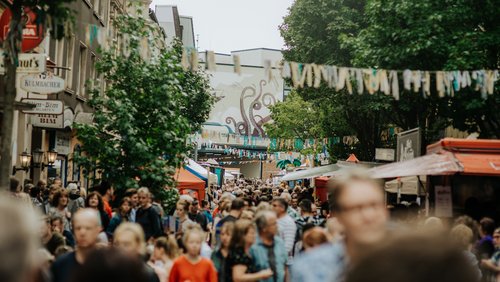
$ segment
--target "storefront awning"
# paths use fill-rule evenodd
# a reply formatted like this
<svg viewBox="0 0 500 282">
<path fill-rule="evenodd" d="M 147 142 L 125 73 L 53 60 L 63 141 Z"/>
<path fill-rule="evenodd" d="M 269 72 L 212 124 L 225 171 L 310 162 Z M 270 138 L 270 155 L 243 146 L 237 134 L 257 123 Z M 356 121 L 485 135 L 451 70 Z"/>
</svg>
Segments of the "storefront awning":
<svg viewBox="0 0 500 282">
<path fill-rule="evenodd" d="M 476 175 L 495 176 L 500 176 L 500 154 L 485 154 L 463 153 L 454 153 L 455 158 L 459 161 L 463 168 L 462 174 Z"/>
<path fill-rule="evenodd" d="M 373 168 L 370 170 L 373 178 L 390 178 L 410 176 L 421 175 L 449 175 L 464 171 L 452 152 L 444 152 L 445 153 L 427 155 L 410 160 L 401 162 L 397 162 Z"/>
<path fill-rule="evenodd" d="M 282 181 L 289 181 L 302 179 L 318 177 L 318 176 L 322 176 L 333 171 L 339 170 L 341 167 L 336 164 L 332 164 L 334 165 L 329 165 L 302 170 L 289 173 L 284 176 L 281 180 Z"/>
</svg>

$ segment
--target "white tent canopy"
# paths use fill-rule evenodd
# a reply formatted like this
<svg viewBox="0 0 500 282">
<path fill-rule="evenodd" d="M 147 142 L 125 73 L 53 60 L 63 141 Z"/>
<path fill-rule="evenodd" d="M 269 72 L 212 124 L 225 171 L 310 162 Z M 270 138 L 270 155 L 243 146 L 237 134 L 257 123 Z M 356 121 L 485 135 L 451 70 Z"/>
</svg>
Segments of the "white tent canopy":
<svg viewBox="0 0 500 282">
<path fill-rule="evenodd" d="M 308 178 L 312 178 L 316 177 L 321 176 L 327 173 L 331 173 L 333 171 L 339 170 L 341 167 L 336 164 L 335 164 L 323 166 L 292 172 L 287 174 L 281 178 L 281 181 L 289 181 Z"/>
<path fill-rule="evenodd" d="M 347 171 L 354 168 L 371 168 L 380 164 L 376 163 L 368 162 L 358 162 L 358 163 L 347 161 L 339 161 L 335 164 L 329 165 L 311 168 L 303 170 L 292 172 L 285 175 L 281 180 L 284 181 L 289 181 L 308 178 L 313 178 L 321 176 L 336 176 L 346 172 Z"/>
<path fill-rule="evenodd" d="M 426 176 L 420 176 L 420 183 L 417 176 L 410 176 L 408 177 L 404 177 L 399 180 L 397 179 L 392 180 L 385 183 L 385 191 L 389 193 L 398 193 L 398 182 L 400 182 L 400 193 L 404 195 L 421 195 L 421 196 L 425 195 Z M 418 188 L 420 184 L 420 189 Z"/>
<path fill-rule="evenodd" d="M 202 178 L 202 180 L 206 180 L 208 179 L 207 174 L 208 176 L 208 170 L 193 160 L 189 158 L 186 162 L 186 168 L 196 175 L 197 176 Z M 216 174 L 212 173 L 210 173 L 210 182 L 215 184 L 218 183 L 218 178 Z"/>
<path fill-rule="evenodd" d="M 232 180 L 235 179 L 235 176 L 229 172 L 227 171 L 225 171 L 224 178 L 228 180 Z"/>
</svg>

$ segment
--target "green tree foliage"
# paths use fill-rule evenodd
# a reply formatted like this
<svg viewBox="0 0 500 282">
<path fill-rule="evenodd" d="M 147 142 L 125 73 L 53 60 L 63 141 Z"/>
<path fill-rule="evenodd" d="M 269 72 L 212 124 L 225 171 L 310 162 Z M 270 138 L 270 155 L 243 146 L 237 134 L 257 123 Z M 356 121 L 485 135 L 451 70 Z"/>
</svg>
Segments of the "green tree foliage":
<svg viewBox="0 0 500 282">
<path fill-rule="evenodd" d="M 276 138 L 292 139 L 297 138 L 304 140 L 308 138 L 318 138 L 323 137 L 320 122 L 320 118 L 317 114 L 311 102 L 304 101 L 300 95 L 293 91 L 286 99 L 284 102 L 279 102 L 271 107 L 271 116 L 272 122 L 268 123 L 264 125 L 267 133 L 269 137 Z"/>
<path fill-rule="evenodd" d="M 364 0 L 296 0 L 280 28 L 287 47 L 284 56 L 289 61 L 372 68 L 429 70 L 482 69 L 495 69 L 499 66 L 500 26 L 498 22 L 499 6 L 493 1 L 480 1 L 462 0 L 458 1 Z M 403 91 L 399 101 L 383 95 L 349 95 L 343 89 L 340 93 L 325 87 L 318 89 L 301 89 L 297 92 L 306 101 L 314 104 L 326 135 L 339 136 L 353 134 L 360 140 L 358 156 L 364 160 L 372 160 L 375 148 L 389 146 L 380 140 L 381 131 L 393 126 L 405 129 L 420 127 L 424 130 L 424 146 L 440 137 L 442 130 L 451 124 L 460 130 L 480 131 L 482 138 L 500 137 L 498 107 L 500 100 L 498 89 L 486 99 L 481 98 L 480 94 L 469 89 L 462 90 L 453 97 L 437 98 L 433 80 L 431 97 L 426 98 L 422 94 Z"/>
<path fill-rule="evenodd" d="M 8 32 L 5 39 L 2 43 L 4 54 L 0 59 L 4 60 L 6 72 L 1 85 L 3 89 L 2 110 L 3 113 L 1 126 L 2 130 L 0 137 L 0 154 L 4 160 L 0 164 L 0 189 L 8 190 L 11 167 L 12 151 L 11 147 L 14 119 L 14 104 L 16 96 L 16 70 L 19 62 L 18 55 L 21 51 L 22 35 L 26 22 L 23 18 L 25 11 L 30 10 L 36 14 L 36 23 L 41 31 L 49 30 L 51 38 L 60 39 L 64 37 L 68 28 L 74 19 L 74 12 L 70 9 L 68 4 L 75 0 L 12 0 L 10 1 L 3 1 L 7 7 L 12 12 L 12 16 Z"/>
<path fill-rule="evenodd" d="M 94 124 L 90 125 L 81 124 L 77 126 L 79 140 L 83 143 L 82 150 L 86 153 L 76 160 L 90 171 L 103 170 L 103 178 L 108 179 L 118 189 L 143 186 L 149 187 L 158 198 L 166 200 L 172 196 L 163 188 L 175 185 L 173 177 L 176 168 L 181 165 L 189 148 L 187 141 L 189 134 L 198 129 L 208 114 L 213 102 L 207 79 L 201 72 L 187 72 L 182 69 L 180 62 L 182 47 L 169 48 L 156 44 L 151 39 L 149 44 L 159 49 L 159 55 L 152 58 L 145 58 L 140 51 L 144 51 L 141 43 L 146 38 L 157 38 L 158 34 L 152 32 L 156 29 L 145 19 L 124 15 L 117 17 L 115 24 L 121 34 L 126 34 L 126 46 L 120 50 L 115 46 L 103 52 L 97 66 L 97 71 L 104 75 L 104 80 L 108 82 L 108 86 L 103 94 L 97 88 L 93 91 L 90 105 L 95 109 Z"/>
</svg>

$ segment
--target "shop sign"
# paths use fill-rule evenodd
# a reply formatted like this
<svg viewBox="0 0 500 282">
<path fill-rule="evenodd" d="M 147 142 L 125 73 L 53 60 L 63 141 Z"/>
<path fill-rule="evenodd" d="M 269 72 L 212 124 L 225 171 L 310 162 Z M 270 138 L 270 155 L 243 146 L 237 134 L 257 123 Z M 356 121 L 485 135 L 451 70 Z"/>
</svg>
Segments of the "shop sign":
<svg viewBox="0 0 500 282">
<path fill-rule="evenodd" d="M 23 110 L 22 112 L 28 114 L 47 114 L 58 115 L 63 113 L 64 106 L 62 101 L 56 100 L 31 99 L 21 99 L 21 102 L 29 104 L 35 105 L 35 107 L 31 109 L 27 110 Z"/>
<path fill-rule="evenodd" d="M 55 149 L 58 153 L 59 154 L 64 155 L 68 155 L 70 152 L 70 147 L 71 133 L 69 132 L 65 132 L 57 131 L 56 134 L 56 140 Z"/>
<path fill-rule="evenodd" d="M 452 217 L 453 215 L 452 195 L 452 191 L 450 186 L 435 186 L 435 216 L 438 217 Z"/>
<path fill-rule="evenodd" d="M 411 130 L 399 133 L 398 132 L 397 139 L 397 161 L 399 162 L 413 159 L 421 155 L 421 139 L 420 128 L 416 128 Z"/>
<path fill-rule="evenodd" d="M 20 83 L 20 87 L 24 90 L 28 92 L 33 92 L 41 94 L 46 94 L 55 93 L 65 90 L 65 80 L 49 72 L 43 72 L 45 73 L 27 75 L 22 77 Z"/>
<path fill-rule="evenodd" d="M 23 19 L 21 19 L 25 21 L 25 26 L 22 32 L 22 52 L 27 52 L 37 47 L 43 41 L 45 33 L 41 25 L 37 25 L 37 14 L 28 7 L 23 7 L 24 12 Z M 7 8 L 2 14 L 0 18 L 0 39 L 5 40 L 8 34 L 12 17 L 12 13 L 10 9 Z"/>
<path fill-rule="evenodd" d="M 375 157 L 376 160 L 387 161 L 394 161 L 395 159 L 395 150 L 393 149 L 380 148 L 376 148 Z"/>
<path fill-rule="evenodd" d="M 19 64 L 17 68 L 17 73 L 35 73 L 39 74 L 45 72 L 46 66 L 46 59 L 47 59 L 45 54 L 38 54 L 34 53 L 30 54 L 20 53 L 18 57 L 19 60 Z M 3 56 L 4 51 L 0 48 L 0 53 L 2 56 L 0 59 L 0 74 L 5 74 L 5 65 Z"/>
<path fill-rule="evenodd" d="M 34 127 L 51 128 L 61 129 L 64 128 L 64 115 L 62 114 L 57 115 L 49 114 L 36 114 L 31 116 L 31 123 Z"/>
</svg>

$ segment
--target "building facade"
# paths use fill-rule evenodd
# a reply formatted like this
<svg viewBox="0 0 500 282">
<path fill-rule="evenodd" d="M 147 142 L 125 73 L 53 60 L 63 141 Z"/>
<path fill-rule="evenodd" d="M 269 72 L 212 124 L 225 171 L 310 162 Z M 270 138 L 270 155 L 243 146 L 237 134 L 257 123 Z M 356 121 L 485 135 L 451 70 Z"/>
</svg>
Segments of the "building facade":
<svg viewBox="0 0 500 282">
<path fill-rule="evenodd" d="M 104 91 L 106 83 L 96 71 L 96 64 L 99 59 L 99 48 L 106 48 L 110 40 L 120 45 L 124 36 L 112 27 L 113 20 L 117 15 L 125 13 L 146 18 L 153 21 L 157 18 L 149 10 L 150 0 L 78 0 L 71 3 L 70 7 L 75 13 L 75 19 L 74 26 L 66 38 L 56 41 L 47 36 L 41 44 L 31 52 L 43 54 L 47 56 L 46 72 L 64 79 L 65 83 L 65 90 L 58 93 L 43 95 L 27 92 L 19 87 L 19 75 L 17 79 L 17 91 L 16 102 L 25 99 L 35 99 L 61 101 L 63 105 L 63 113 L 59 115 L 49 115 L 27 114 L 20 110 L 15 111 L 13 142 L 12 150 L 13 154 L 13 166 L 19 166 L 19 155 L 24 151 L 30 153 L 40 150 L 45 152 L 45 163 L 49 151 L 57 151 L 57 158 L 51 166 L 31 167 L 28 172 L 19 169 L 14 175 L 19 179 L 30 179 L 35 183 L 40 179 L 60 178 L 65 186 L 70 181 L 77 182 L 81 187 L 88 188 L 91 184 L 83 170 L 73 162 L 75 155 L 81 154 L 81 145 L 77 138 L 74 123 L 92 123 L 92 109 L 88 104 L 90 97 L 90 89 L 96 88 Z M 159 50 L 152 48 L 146 48 L 144 56 L 150 56 Z M 0 0 L 0 13 L 7 6 Z M 100 172 L 89 172 L 98 178 Z M 127 5 L 131 2 L 135 2 L 134 6 Z"/>
</svg>

